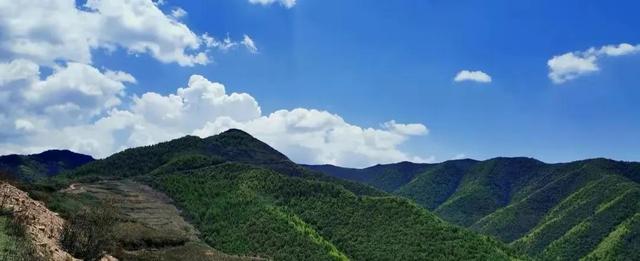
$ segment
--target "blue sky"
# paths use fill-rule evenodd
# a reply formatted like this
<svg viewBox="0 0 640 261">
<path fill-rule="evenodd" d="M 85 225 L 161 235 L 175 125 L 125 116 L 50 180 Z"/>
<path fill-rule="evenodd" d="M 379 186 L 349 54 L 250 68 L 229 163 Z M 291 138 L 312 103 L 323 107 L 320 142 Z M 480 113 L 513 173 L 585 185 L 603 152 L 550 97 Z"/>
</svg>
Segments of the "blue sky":
<svg viewBox="0 0 640 261">
<path fill-rule="evenodd" d="M 461 156 L 482 159 L 499 156 L 528 156 L 551 162 L 567 161 L 595 157 L 637 161 L 640 157 L 640 85 L 640 39 L 637 1 L 619 1 L 614 4 L 602 1 L 432 1 L 298 0 L 289 8 L 277 3 L 261 5 L 242 0 L 192 1 L 169 1 L 157 7 L 166 14 L 179 7 L 188 13 L 178 20 L 198 35 L 206 33 L 220 39 L 226 36 L 239 40 L 246 34 L 256 43 L 257 54 L 238 47 L 231 51 L 215 50 L 208 52 L 210 64 L 186 66 L 173 62 L 161 62 L 153 55 L 143 54 L 131 55 L 131 47 L 124 47 L 108 52 L 98 48 L 92 49 L 91 65 L 97 68 L 122 71 L 135 77 L 136 83 L 127 85 L 121 108 L 137 96 L 152 92 L 165 96 L 176 92 L 176 88 L 184 86 L 191 75 L 200 74 L 210 81 L 224 84 L 227 92 L 247 92 L 258 102 L 263 115 L 282 109 L 306 108 L 329 112 L 356 126 L 385 130 L 383 123 L 389 121 L 423 124 L 430 131 L 403 136 L 403 141 L 394 143 L 394 149 L 416 159 L 441 161 Z M 559 83 L 550 79 L 549 60 L 564 54 L 572 54 L 583 62 L 590 59 L 596 70 L 583 69 L 576 78 Z M 453 81 L 461 70 L 481 71 L 491 76 L 491 82 Z M 617 47 L 625 42 L 635 50 L 619 55 L 596 51 L 605 46 Z M 331 163 L 361 166 L 373 161 L 326 160 Z M 323 159 L 292 155 L 295 160 L 322 164 Z M 299 152 L 289 144 L 280 148 L 291 155 Z M 6 56 L 6 62 L 16 57 Z"/>
</svg>

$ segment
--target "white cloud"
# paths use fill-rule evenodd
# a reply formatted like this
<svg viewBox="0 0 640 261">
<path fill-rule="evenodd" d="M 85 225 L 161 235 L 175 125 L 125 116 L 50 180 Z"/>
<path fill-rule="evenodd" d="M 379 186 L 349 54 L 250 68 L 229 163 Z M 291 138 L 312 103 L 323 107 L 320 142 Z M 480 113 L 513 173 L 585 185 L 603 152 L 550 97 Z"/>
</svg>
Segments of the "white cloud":
<svg viewBox="0 0 640 261">
<path fill-rule="evenodd" d="M 29 121 L 24 119 L 17 119 L 15 122 L 15 127 L 17 130 L 24 131 L 28 132 L 33 130 L 35 128 L 33 124 Z"/>
<path fill-rule="evenodd" d="M 490 83 L 492 80 L 491 76 L 481 71 L 476 71 L 462 70 L 455 76 L 454 80 L 455 82 L 472 81 L 482 83 Z"/>
<path fill-rule="evenodd" d="M 220 41 L 206 34 L 199 36 L 178 20 L 187 12 L 178 8 L 165 15 L 158 7 L 165 2 L 146 0 L 89 0 L 79 8 L 74 0 L 47 0 L 34 4 L 24 0 L 0 1 L 0 121 L 0 153 L 31 153 L 53 148 L 66 148 L 100 157 L 104 157 L 126 148 L 157 143 L 189 134 L 213 135 L 232 127 L 244 129 L 300 162 L 311 163 L 330 163 L 348 166 L 362 166 L 406 160 L 426 162 L 435 160 L 431 158 L 424 159 L 404 152 L 398 147 L 412 137 L 429 133 L 423 124 L 404 124 L 391 121 L 382 124 L 380 128 L 364 128 L 347 122 L 337 115 L 328 112 L 308 109 L 280 110 L 264 116 L 258 103 L 251 95 L 244 93 L 228 93 L 223 85 L 195 75 L 190 78 L 188 84 L 170 95 L 149 92 L 139 95 L 126 95 L 126 86 L 138 83 L 133 75 L 125 72 L 92 66 L 92 51 L 99 49 L 111 51 L 121 48 L 132 54 L 147 54 L 162 62 L 189 66 L 209 63 L 208 50 L 213 49 L 224 51 L 242 47 L 253 53 L 258 53 L 258 48 L 250 36 L 244 35 L 242 41 L 234 41 L 228 36 Z M 277 1 L 290 9 L 296 1 Z"/>
<path fill-rule="evenodd" d="M 205 45 L 210 48 L 215 48 L 224 52 L 231 50 L 241 45 L 245 47 L 249 52 L 254 53 L 258 53 L 258 49 L 255 43 L 249 35 L 243 34 L 243 41 L 233 41 L 228 34 L 223 40 L 219 40 L 207 34 L 204 34 L 201 36 Z"/>
<path fill-rule="evenodd" d="M 258 49 L 255 44 L 253 40 L 249 36 L 245 34 L 243 37 L 243 39 L 241 42 L 249 52 L 253 53 L 257 53 L 258 51 Z"/>
<path fill-rule="evenodd" d="M 595 60 L 597 60 L 596 56 L 582 56 L 571 53 L 567 53 L 562 55 L 553 57 L 548 63 L 550 70 L 549 76 L 552 81 L 557 84 L 563 83 L 567 81 L 572 80 L 582 75 L 591 73 L 599 70 Z"/>
<path fill-rule="evenodd" d="M 40 76 L 40 66 L 28 60 L 16 60 L 6 63 L 0 63 L 0 75 L 9 75 L 5 80 L 0 82 L 0 108 L 5 117 L 16 119 L 14 125 L 7 122 L 0 122 L 0 137 L 3 133 L 14 132 L 9 127 L 14 126 L 21 130 L 31 129 L 35 126 L 40 127 L 63 126 L 76 123 L 82 123 L 101 115 L 103 111 L 118 106 L 124 96 L 125 83 L 135 82 L 134 78 L 127 73 L 110 71 L 102 72 L 92 66 L 78 63 L 69 63 L 63 66 L 56 66 L 52 74 L 43 79 Z M 28 70 L 17 70 L 20 68 L 28 68 Z"/>
<path fill-rule="evenodd" d="M 383 124 L 383 127 L 390 131 L 391 131 L 404 135 L 424 135 L 428 134 L 428 130 L 424 125 L 420 124 L 400 124 L 395 122 L 395 120 L 391 120 Z"/>
<path fill-rule="evenodd" d="M 116 71 L 106 70 L 104 74 L 107 77 L 112 80 L 120 82 L 135 83 L 137 83 L 136 79 L 130 74 L 120 71 Z"/>
<path fill-rule="evenodd" d="M 0 141 L 3 152 L 30 153 L 51 148 L 66 148 L 101 157 L 129 147 L 153 144 L 189 134 L 204 136 L 214 135 L 230 128 L 241 128 L 286 154 L 296 161 L 306 163 L 328 163 L 356 167 L 407 160 L 425 162 L 434 160 L 417 157 L 401 151 L 398 147 L 413 136 L 428 134 L 427 128 L 421 124 L 403 124 L 390 121 L 383 124 L 381 128 L 364 128 L 347 122 L 339 116 L 328 112 L 309 109 L 279 110 L 268 115 L 263 115 L 258 103 L 251 95 L 244 93 L 228 93 L 222 84 L 212 82 L 201 76 L 195 75 L 190 78 L 187 86 L 177 89 L 175 93 L 166 95 L 150 92 L 134 97 L 129 105 L 116 107 L 121 100 L 124 84 L 132 82 L 124 72 L 102 72 L 88 65 L 71 64 L 56 70 L 53 74 L 43 79 L 36 74 L 29 75 L 27 81 L 19 80 L 25 86 L 11 96 L 22 97 L 16 105 L 22 110 L 0 117 L 0 136 L 13 138 Z M 16 82 L 0 85 L 0 91 Z M 2 112 L 10 111 L 3 108 Z"/>
<path fill-rule="evenodd" d="M 581 51 L 571 52 L 556 56 L 550 59 L 547 64 L 549 68 L 549 78 L 556 84 L 561 84 L 579 77 L 599 71 L 598 60 L 603 57 L 613 57 L 633 54 L 640 52 L 640 45 L 635 46 L 625 43 L 617 45 L 608 45 L 597 48 L 591 48 L 586 51 Z"/>
<path fill-rule="evenodd" d="M 165 15 L 152 0 L 89 0 L 79 9 L 74 0 L 51 0 L 41 1 L 36 4 L 27 0 L 16 0 L 14 1 L 0 1 L 0 50 L 8 54 L 10 59 L 23 58 L 32 60 L 39 64 L 52 65 L 56 60 L 74 61 L 84 63 L 91 63 L 92 59 L 91 51 L 100 48 L 111 50 L 121 47 L 134 54 L 148 54 L 160 61 L 167 63 L 177 63 L 183 66 L 208 63 L 208 57 L 201 47 L 202 40 L 184 24 L 176 20 L 187 13 L 181 9 L 174 9 L 171 15 Z"/>
<path fill-rule="evenodd" d="M 456 154 L 452 159 L 452 160 L 456 160 L 467 159 L 468 158 L 466 154 L 460 153 L 461 154 Z"/>
<path fill-rule="evenodd" d="M 312 110 L 301 108 L 291 110 L 281 110 L 244 122 L 237 121 L 228 117 L 222 117 L 206 123 L 204 127 L 194 131 L 194 134 L 202 137 L 216 134 L 231 128 L 237 128 L 242 129 L 273 146 L 277 149 L 290 156 L 295 161 L 305 163 L 326 163 L 351 167 L 361 167 L 368 166 L 378 163 L 388 163 L 408 160 L 422 162 L 433 160 L 412 156 L 402 151 L 397 147 L 404 143 L 411 136 L 424 134 L 424 132 L 408 134 L 384 129 L 365 128 L 354 125 L 347 122 L 339 116 L 325 111 Z M 421 125 L 422 130 L 427 128 Z M 421 124 L 410 124 L 416 126 Z"/>
<path fill-rule="evenodd" d="M 183 9 L 178 7 L 171 10 L 171 16 L 176 19 L 179 19 L 186 16 L 187 14 L 187 12 Z"/>
<path fill-rule="evenodd" d="M 296 0 L 249 0 L 249 2 L 253 4 L 270 5 L 275 3 L 279 3 L 287 8 L 291 8 L 296 5 Z"/>
<path fill-rule="evenodd" d="M 12 61 L 8 63 L 0 63 L 0 86 L 4 85 L 10 82 L 27 79 L 39 75 L 39 66 L 33 62 L 23 59 L 18 59 Z"/>
<path fill-rule="evenodd" d="M 202 35 L 203 40 L 206 46 L 210 48 L 216 48 L 220 50 L 225 52 L 230 50 L 238 45 L 238 42 L 231 40 L 231 39 L 228 34 L 223 40 L 218 40 L 215 38 L 205 33 L 205 34 Z"/>
<path fill-rule="evenodd" d="M 609 56 L 619 56 L 631 54 L 636 52 L 640 52 L 640 45 L 635 46 L 625 43 L 623 43 L 616 46 L 614 45 L 609 45 L 601 47 L 601 48 L 598 52 L 601 54 L 605 54 Z"/>
</svg>

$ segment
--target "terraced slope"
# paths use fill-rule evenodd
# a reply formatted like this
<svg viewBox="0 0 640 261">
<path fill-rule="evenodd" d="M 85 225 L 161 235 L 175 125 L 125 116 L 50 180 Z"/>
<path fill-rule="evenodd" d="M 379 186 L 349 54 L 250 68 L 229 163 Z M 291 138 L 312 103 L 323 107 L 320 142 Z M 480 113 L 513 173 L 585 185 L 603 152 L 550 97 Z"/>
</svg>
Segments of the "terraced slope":
<svg viewBox="0 0 640 261">
<path fill-rule="evenodd" d="M 121 216 L 115 228 L 116 241 L 123 248 L 120 252 L 112 254 L 118 258 L 128 260 L 251 260 L 247 258 L 243 258 L 224 254 L 212 248 L 199 240 L 197 230 L 189 223 L 185 221 L 169 197 L 145 185 L 129 180 L 109 180 L 87 184 L 79 183 L 73 184 L 63 192 L 71 194 L 84 194 L 94 197 L 103 202 L 108 202 L 114 206 Z"/>
<path fill-rule="evenodd" d="M 598 257 L 592 251 L 614 257 L 621 248 L 612 248 L 609 241 L 620 237 L 608 237 L 624 222 L 640 212 L 640 184 L 640 164 L 599 159 L 588 160 L 562 164 L 547 164 L 528 158 L 498 158 L 480 162 L 470 160 L 452 161 L 425 166 L 421 173 L 404 173 L 397 176 L 398 181 L 405 181 L 407 176 L 412 176 L 412 179 L 395 189 L 390 190 L 382 185 L 388 192 L 410 198 L 446 220 L 495 237 L 529 255 L 545 259 L 574 260 L 584 257 Z M 372 168 L 353 171 L 336 167 L 318 166 L 308 166 L 342 178 L 367 179 L 366 183 L 380 186 L 375 181 L 382 171 L 371 171 Z M 626 244 L 635 251 L 640 251 L 637 244 Z M 386 166 L 392 170 L 399 168 L 393 164 Z"/>
</svg>

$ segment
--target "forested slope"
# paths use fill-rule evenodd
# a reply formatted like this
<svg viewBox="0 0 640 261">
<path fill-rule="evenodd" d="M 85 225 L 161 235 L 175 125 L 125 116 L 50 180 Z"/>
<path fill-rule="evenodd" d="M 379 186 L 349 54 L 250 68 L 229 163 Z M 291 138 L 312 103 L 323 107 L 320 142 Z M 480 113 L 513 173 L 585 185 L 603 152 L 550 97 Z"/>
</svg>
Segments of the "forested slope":
<svg viewBox="0 0 640 261">
<path fill-rule="evenodd" d="M 232 130 L 205 139 L 187 137 L 156 145 L 126 150 L 111 157 L 88 164 L 57 178 L 58 183 L 89 182 L 102 179 L 132 179 L 152 185 L 170 196 L 201 233 L 201 238 L 212 247 L 225 253 L 243 256 L 264 257 L 280 260 L 464 260 L 472 259 L 503 260 L 518 258 L 510 248 L 495 240 L 447 223 L 414 203 L 361 184 L 331 177 L 299 166 L 265 144 L 239 130 Z"/>
<path fill-rule="evenodd" d="M 559 164 L 547 164 L 530 158 L 498 158 L 485 161 L 462 160 L 450 161 L 438 164 L 414 164 L 414 169 L 422 169 L 419 173 L 408 171 L 396 175 L 396 182 L 403 183 L 395 187 L 386 186 L 392 183 L 389 173 L 395 173 L 401 164 L 406 170 L 408 163 L 375 166 L 370 168 L 353 170 L 331 166 L 306 166 L 332 175 L 371 184 L 388 192 L 406 197 L 431 210 L 443 219 L 495 237 L 529 255 L 546 259 L 574 260 L 584 257 L 616 256 L 624 248 L 615 246 L 625 245 L 624 251 L 640 251 L 639 243 L 620 240 L 622 234 L 631 236 L 637 233 L 632 218 L 640 212 L 640 184 L 640 163 L 621 162 L 604 159 L 595 159 Z M 380 184 L 381 176 L 387 181 Z M 407 182 L 407 176 L 413 177 Z"/>
</svg>

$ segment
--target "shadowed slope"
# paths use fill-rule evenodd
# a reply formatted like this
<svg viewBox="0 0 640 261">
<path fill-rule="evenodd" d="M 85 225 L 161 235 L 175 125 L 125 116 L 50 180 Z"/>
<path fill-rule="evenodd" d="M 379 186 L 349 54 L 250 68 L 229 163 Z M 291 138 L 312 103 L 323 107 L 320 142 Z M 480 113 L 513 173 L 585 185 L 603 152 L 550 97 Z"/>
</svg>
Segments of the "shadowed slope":
<svg viewBox="0 0 640 261">
<path fill-rule="evenodd" d="M 66 150 L 49 150 L 39 154 L 27 155 L 12 155 L 0 156 L 0 171 L 6 178 L 15 179 L 22 179 L 31 180 L 55 175 L 66 170 L 71 170 L 95 160 L 90 156 L 76 153 Z"/>
</svg>

